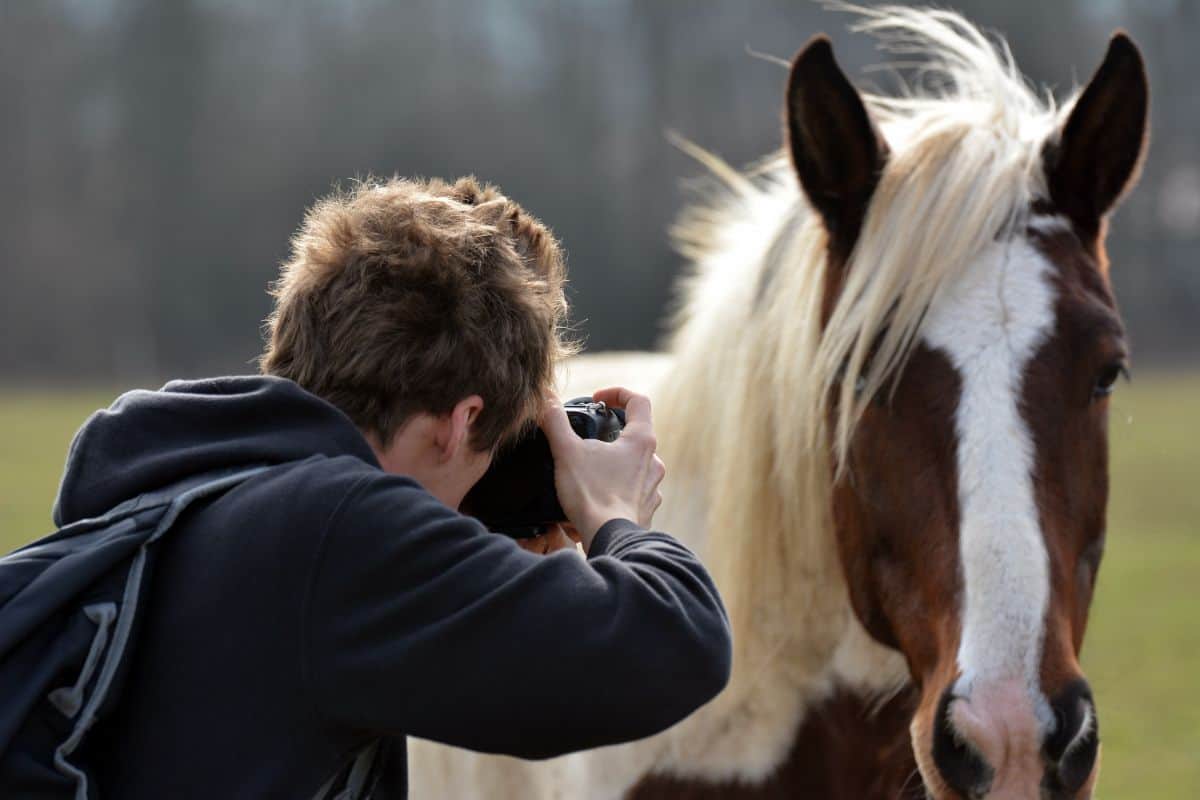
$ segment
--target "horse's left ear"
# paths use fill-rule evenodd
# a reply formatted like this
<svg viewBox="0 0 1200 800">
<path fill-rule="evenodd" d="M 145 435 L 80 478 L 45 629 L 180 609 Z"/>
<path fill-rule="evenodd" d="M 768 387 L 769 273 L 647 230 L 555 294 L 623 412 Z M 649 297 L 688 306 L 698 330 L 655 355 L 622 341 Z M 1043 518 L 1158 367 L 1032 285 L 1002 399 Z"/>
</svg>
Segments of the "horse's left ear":
<svg viewBox="0 0 1200 800">
<path fill-rule="evenodd" d="M 888 149 L 857 91 L 836 63 L 829 38 L 817 36 L 798 52 L 792 64 L 787 88 L 785 112 L 788 146 L 802 186 L 812 205 L 821 215 L 835 245 L 849 249 L 857 238 L 864 216 L 886 160 Z"/>
<path fill-rule="evenodd" d="M 1111 39 L 1104 61 L 1078 98 L 1057 138 L 1048 143 L 1044 157 L 1051 202 L 1085 230 L 1098 231 L 1100 222 L 1136 180 L 1146 147 L 1148 120 L 1149 89 L 1144 62 L 1137 46 L 1124 32 L 1116 32 Z"/>
</svg>

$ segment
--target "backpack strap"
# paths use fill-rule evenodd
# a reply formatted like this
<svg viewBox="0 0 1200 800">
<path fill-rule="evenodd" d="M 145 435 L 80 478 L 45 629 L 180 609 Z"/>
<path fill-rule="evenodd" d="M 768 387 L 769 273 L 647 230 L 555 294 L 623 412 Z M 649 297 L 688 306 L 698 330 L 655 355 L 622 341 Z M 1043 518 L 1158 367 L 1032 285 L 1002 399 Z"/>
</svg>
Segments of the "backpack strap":
<svg viewBox="0 0 1200 800">
<path fill-rule="evenodd" d="M 58 770 L 76 781 L 75 800 L 86 800 L 92 796 L 87 774 L 68 761 L 96 720 L 96 712 L 104 701 L 127 649 L 142 588 L 149 546 L 169 530 L 182 512 L 198 500 L 217 495 L 270 468 L 262 465 L 248 468 L 206 474 L 137 499 L 137 507 L 167 506 L 151 534 L 139 548 L 130 566 L 124 589 L 120 612 L 116 619 L 111 641 L 104 656 L 96 683 L 78 715 L 71 733 L 54 751 L 54 763 Z M 83 698 L 71 698 L 77 702 Z"/>
</svg>

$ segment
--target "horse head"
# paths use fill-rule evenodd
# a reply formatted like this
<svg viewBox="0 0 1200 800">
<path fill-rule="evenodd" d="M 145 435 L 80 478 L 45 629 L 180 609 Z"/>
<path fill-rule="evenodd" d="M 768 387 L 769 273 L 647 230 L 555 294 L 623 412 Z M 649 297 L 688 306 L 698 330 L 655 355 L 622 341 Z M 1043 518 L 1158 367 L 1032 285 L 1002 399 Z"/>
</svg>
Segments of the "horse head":
<svg viewBox="0 0 1200 800">
<path fill-rule="evenodd" d="M 826 232 L 821 353 L 840 362 L 827 388 L 833 530 L 854 614 L 876 641 L 902 652 L 921 700 L 910 727 L 912 747 L 928 791 L 936 798 L 1086 798 L 1096 779 L 1100 739 L 1096 704 L 1078 659 L 1104 542 L 1109 394 L 1127 367 L 1127 344 L 1110 285 L 1104 241 L 1107 216 L 1135 179 L 1145 147 L 1149 91 L 1142 57 L 1127 35 L 1116 33 L 1095 76 L 1066 108 L 1041 107 L 1022 84 L 1007 89 L 1026 106 L 1009 120 L 996 120 L 999 100 L 948 92 L 942 113 L 922 115 L 917 96 L 888 101 L 858 92 L 839 68 L 827 38 L 813 39 L 793 60 L 786 96 L 785 136 L 799 184 Z M 961 71 L 982 43 L 965 37 L 949 60 Z M 893 253 L 905 263 L 883 275 Z M 892 284 L 924 281 L 925 289 Z"/>
</svg>

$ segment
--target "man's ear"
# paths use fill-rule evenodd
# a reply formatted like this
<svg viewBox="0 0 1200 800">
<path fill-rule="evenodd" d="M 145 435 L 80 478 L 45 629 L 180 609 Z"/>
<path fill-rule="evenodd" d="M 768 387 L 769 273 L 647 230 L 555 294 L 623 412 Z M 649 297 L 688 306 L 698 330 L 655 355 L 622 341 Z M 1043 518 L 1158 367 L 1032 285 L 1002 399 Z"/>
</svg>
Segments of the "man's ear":
<svg viewBox="0 0 1200 800">
<path fill-rule="evenodd" d="M 785 115 L 787 144 L 801 184 L 813 207 L 821 214 L 834 246 L 846 253 L 853 247 L 888 154 L 887 145 L 871 118 L 859 94 L 836 62 L 829 39 L 823 35 L 815 37 L 798 52 L 792 64 L 786 94 Z"/>
<path fill-rule="evenodd" d="M 446 414 L 439 417 L 435 435 L 440 459 L 443 463 L 452 459 L 460 452 L 460 448 L 471 448 L 471 434 L 472 428 L 484 406 L 483 398 L 476 394 L 462 399 Z"/>
<path fill-rule="evenodd" d="M 1103 62 L 1075 103 L 1058 136 L 1048 143 L 1043 157 L 1051 203 L 1085 231 L 1097 231 L 1102 218 L 1114 207 L 1124 193 L 1135 181 L 1145 150 L 1148 122 L 1149 87 L 1143 60 L 1138 48 L 1124 32 L 1116 32 L 1111 39 Z"/>
</svg>

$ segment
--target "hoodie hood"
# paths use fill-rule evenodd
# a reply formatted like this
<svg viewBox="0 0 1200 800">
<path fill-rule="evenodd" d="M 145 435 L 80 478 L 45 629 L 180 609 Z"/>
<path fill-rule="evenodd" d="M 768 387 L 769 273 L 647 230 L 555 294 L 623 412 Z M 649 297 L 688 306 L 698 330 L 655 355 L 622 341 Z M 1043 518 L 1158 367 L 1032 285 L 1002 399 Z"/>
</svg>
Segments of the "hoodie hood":
<svg viewBox="0 0 1200 800">
<path fill-rule="evenodd" d="M 108 409 L 95 412 L 83 425 L 72 441 L 53 512 L 54 524 L 61 527 L 81 519 L 98 516 L 128 499 L 205 472 L 245 465 L 285 463 L 320 455 L 332 456 L 352 455 L 377 468 L 378 462 L 362 434 L 343 412 L 288 380 L 269 376 L 241 376 L 192 381 L 172 381 L 158 391 L 135 390 L 122 395 Z"/>
</svg>

